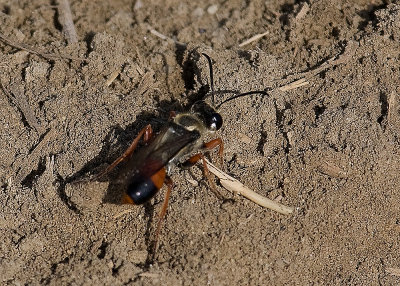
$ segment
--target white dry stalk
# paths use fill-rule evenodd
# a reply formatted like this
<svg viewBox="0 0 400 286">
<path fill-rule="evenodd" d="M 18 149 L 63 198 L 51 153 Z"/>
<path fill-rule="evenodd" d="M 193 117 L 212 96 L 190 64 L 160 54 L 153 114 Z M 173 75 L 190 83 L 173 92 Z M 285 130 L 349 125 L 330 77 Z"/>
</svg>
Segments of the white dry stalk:
<svg viewBox="0 0 400 286">
<path fill-rule="evenodd" d="M 283 214 L 289 214 L 293 212 L 293 208 L 284 205 L 274 201 L 262 196 L 248 188 L 239 181 L 228 175 L 219 169 L 214 165 L 206 159 L 204 159 L 210 172 L 217 176 L 220 180 L 221 184 L 228 190 L 241 195 L 245 197 L 259 205 L 270 209 Z"/>
<path fill-rule="evenodd" d="M 283 86 L 282 86 L 278 88 L 280 91 L 286 91 L 297 88 L 303 86 L 307 85 L 310 83 L 303 78 Z"/>
<path fill-rule="evenodd" d="M 111 74 L 108 78 L 105 83 L 106 86 L 110 86 L 115 79 L 119 76 L 120 72 L 119 70 L 115 70 L 115 71 L 111 73 Z"/>
<path fill-rule="evenodd" d="M 255 41 L 263 37 L 269 33 L 268 31 L 263 33 L 257 34 L 239 44 L 239 47 L 242 47 L 249 44 L 254 41 Z"/>
</svg>

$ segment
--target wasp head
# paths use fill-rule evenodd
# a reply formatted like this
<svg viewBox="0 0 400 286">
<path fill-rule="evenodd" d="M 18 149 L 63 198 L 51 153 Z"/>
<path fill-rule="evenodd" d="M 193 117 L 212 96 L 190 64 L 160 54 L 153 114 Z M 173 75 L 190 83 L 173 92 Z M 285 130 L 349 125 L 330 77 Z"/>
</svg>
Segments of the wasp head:
<svg viewBox="0 0 400 286">
<path fill-rule="evenodd" d="M 191 108 L 191 113 L 195 114 L 202 122 L 206 128 L 210 131 L 214 131 L 218 130 L 222 127 L 223 121 L 222 116 L 212 107 L 204 101 L 200 100 L 200 101 L 195 102 Z"/>
</svg>

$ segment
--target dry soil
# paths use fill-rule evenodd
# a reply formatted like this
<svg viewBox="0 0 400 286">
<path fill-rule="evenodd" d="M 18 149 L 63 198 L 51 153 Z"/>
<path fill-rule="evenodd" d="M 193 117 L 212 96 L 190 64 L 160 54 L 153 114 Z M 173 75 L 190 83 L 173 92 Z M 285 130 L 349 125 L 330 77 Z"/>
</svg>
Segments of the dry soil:
<svg viewBox="0 0 400 286">
<path fill-rule="evenodd" d="M 400 164 L 400 6 L 393 1 L 313 1 L 175 1 L 122 1 L 69 1 L 77 37 L 77 43 L 65 31 L 63 12 L 57 4 L 64 1 L 3 1 L 0 5 L 1 38 L 0 49 L 0 207 L 0 280 L 3 285 L 398 285 L 400 281 L 400 182 L 399 178 Z M 224 190 L 216 180 L 218 191 L 235 201 L 223 203 L 211 192 L 200 165 L 188 170 L 174 168 L 171 175 L 175 185 L 159 241 L 159 249 L 154 258 L 152 246 L 159 211 L 165 190 L 143 207 L 118 204 L 124 188 L 113 182 L 120 168 L 99 182 L 74 183 L 101 171 L 125 150 L 141 128 L 150 123 L 157 132 L 172 110 L 183 111 L 209 91 L 208 66 L 203 51 L 213 59 L 215 89 L 237 91 L 268 90 L 269 96 L 248 96 L 223 104 L 220 111 L 224 118 L 224 127 L 217 133 L 225 141 L 224 170 L 261 194 L 294 208 L 292 215 L 280 215 Z M 303 78 L 305 85 L 289 89 L 279 88 Z M 217 104 L 232 95 L 219 92 L 216 97 Z M 253 36 L 265 33 L 262 37 L 245 45 L 239 45 Z M 219 159 L 211 152 L 211 161 Z"/>
</svg>

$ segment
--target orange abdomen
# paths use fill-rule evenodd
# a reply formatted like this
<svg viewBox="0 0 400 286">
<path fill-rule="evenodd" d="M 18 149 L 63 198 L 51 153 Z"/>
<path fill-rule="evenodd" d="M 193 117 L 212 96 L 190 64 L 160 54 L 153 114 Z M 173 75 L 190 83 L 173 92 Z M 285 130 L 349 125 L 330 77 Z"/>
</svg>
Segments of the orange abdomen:
<svg viewBox="0 0 400 286">
<path fill-rule="evenodd" d="M 162 186 L 164 182 L 166 175 L 166 170 L 164 166 L 160 170 L 150 177 L 140 173 L 135 174 L 128 186 L 128 187 L 122 201 L 123 203 L 136 204 L 142 204 L 150 200 L 158 191 Z"/>
</svg>

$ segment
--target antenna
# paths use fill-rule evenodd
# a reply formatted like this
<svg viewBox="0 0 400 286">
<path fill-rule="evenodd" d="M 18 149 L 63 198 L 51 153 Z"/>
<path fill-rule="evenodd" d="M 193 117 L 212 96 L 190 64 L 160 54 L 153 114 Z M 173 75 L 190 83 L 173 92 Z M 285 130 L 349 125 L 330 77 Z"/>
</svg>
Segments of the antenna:
<svg viewBox="0 0 400 286">
<path fill-rule="evenodd" d="M 211 58 L 206 54 L 204 53 L 201 54 L 206 57 L 208 61 L 210 73 L 210 83 L 212 99 L 213 105 L 215 105 L 215 101 L 214 94 L 215 93 L 214 88 L 213 71 Z"/>
<path fill-rule="evenodd" d="M 214 87 L 213 72 L 212 61 L 210 57 L 207 54 L 203 53 L 201 54 L 208 60 L 210 75 L 210 84 L 212 100 L 214 107 L 215 105 L 215 92 Z M 225 103 L 238 98 L 250 95 L 256 94 L 269 95 L 266 91 L 250 91 L 248 92 L 247 92 L 235 95 L 230 98 L 229 98 L 222 102 L 217 106 L 216 107 L 217 110 Z M 232 91 L 227 91 L 230 92 Z"/>
<path fill-rule="evenodd" d="M 220 103 L 216 108 L 218 110 L 223 104 L 235 99 L 246 96 L 255 94 L 270 95 L 265 91 L 249 91 L 244 93 L 238 94 L 227 99 Z"/>
</svg>

